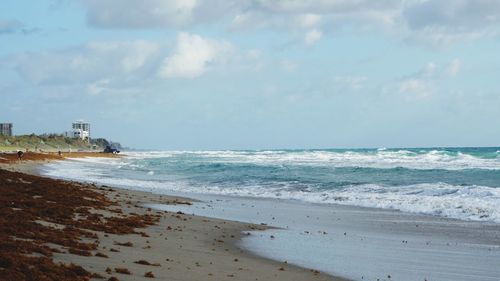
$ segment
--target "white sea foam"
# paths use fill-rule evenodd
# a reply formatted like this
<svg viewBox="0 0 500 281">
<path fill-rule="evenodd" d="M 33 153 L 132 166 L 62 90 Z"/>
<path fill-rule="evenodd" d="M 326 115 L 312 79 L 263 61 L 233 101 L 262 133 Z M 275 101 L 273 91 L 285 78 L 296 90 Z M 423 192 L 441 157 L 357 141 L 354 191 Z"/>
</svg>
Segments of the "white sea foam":
<svg viewBox="0 0 500 281">
<path fill-rule="evenodd" d="M 208 185 L 194 185 L 184 181 L 146 180 L 116 177 L 107 170 L 111 167 L 101 161 L 87 160 L 78 160 L 80 161 L 51 163 L 46 166 L 45 173 L 51 176 L 118 186 L 131 189 L 163 193 L 175 192 L 188 193 L 217 194 L 217 195 L 296 200 L 312 203 L 329 204 L 333 203 L 378 208 L 395 209 L 407 212 L 428 214 L 467 220 L 487 221 L 500 222 L 500 188 L 474 185 L 453 185 L 445 183 L 432 183 L 397 186 L 386 186 L 374 184 L 347 186 L 341 189 L 319 190 L 315 187 L 303 188 L 299 190 L 292 185 L 282 183 L 262 185 L 237 185 L 233 186 L 212 184 Z M 106 160 L 114 166 L 128 164 L 118 160 Z M 103 166 L 95 165 L 98 161 Z M 148 174 L 147 169 L 143 173 Z M 92 165 L 85 165 L 93 162 Z"/>
<path fill-rule="evenodd" d="M 129 153 L 128 156 L 132 159 L 165 158 L 187 155 L 195 156 L 201 158 L 209 158 L 212 163 L 233 163 L 264 165 L 305 165 L 333 167 L 354 167 L 377 168 L 397 168 L 399 167 L 411 169 L 441 169 L 450 170 L 477 169 L 500 170 L 500 157 L 487 159 L 474 156 L 469 154 L 459 153 L 452 155 L 443 151 L 434 150 L 418 153 L 406 150 L 378 150 L 373 152 L 347 151 L 343 152 L 331 151 L 254 151 L 250 152 L 244 151 L 180 151 L 158 152 L 147 152 Z"/>
</svg>

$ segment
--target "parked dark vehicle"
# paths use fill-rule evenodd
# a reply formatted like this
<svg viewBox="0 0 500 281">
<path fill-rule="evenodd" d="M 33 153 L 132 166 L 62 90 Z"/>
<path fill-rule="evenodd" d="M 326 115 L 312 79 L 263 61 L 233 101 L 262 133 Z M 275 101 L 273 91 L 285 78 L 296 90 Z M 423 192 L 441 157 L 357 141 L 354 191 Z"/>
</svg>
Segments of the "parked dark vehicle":
<svg viewBox="0 0 500 281">
<path fill-rule="evenodd" d="M 104 150 L 104 153 L 110 153 L 117 154 L 121 152 L 117 149 L 109 145 L 107 145 Z"/>
</svg>

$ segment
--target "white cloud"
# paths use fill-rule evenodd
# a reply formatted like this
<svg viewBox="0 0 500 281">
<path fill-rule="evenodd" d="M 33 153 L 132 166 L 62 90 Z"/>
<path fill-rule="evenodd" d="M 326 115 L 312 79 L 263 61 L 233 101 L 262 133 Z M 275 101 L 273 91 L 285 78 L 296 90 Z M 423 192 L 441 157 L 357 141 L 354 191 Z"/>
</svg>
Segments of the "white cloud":
<svg viewBox="0 0 500 281">
<path fill-rule="evenodd" d="M 209 66 L 211 64 L 224 61 L 226 55 L 232 51 L 232 45 L 226 42 L 209 39 L 204 38 L 198 35 L 186 33 L 180 33 L 178 37 L 174 54 L 173 54 L 165 59 L 159 73 L 162 78 L 194 78 L 203 74 Z"/>
<path fill-rule="evenodd" d="M 155 58 L 158 54 L 160 48 L 159 44 L 150 41 L 136 40 L 137 41 L 119 42 L 93 42 L 77 47 L 58 50 L 53 50 L 41 52 L 29 53 L 11 57 L 10 60 L 15 66 L 21 76 L 31 83 L 36 84 L 92 83 L 96 81 L 113 77 L 145 76 L 145 66 L 156 61 Z"/>
<path fill-rule="evenodd" d="M 229 42 L 216 40 L 189 33 L 179 33 L 174 47 L 160 42 L 143 40 L 127 41 L 97 41 L 74 47 L 36 52 L 28 52 L 17 55 L 12 55 L 3 59 L 3 68 L 14 70 L 27 84 L 47 88 L 53 87 L 64 88 L 78 88 L 83 93 L 94 95 L 125 92 L 129 89 L 138 89 L 158 79 L 181 78 L 194 78 L 205 74 L 208 70 L 215 69 L 226 72 L 243 71 L 257 71 L 263 67 L 262 53 L 259 49 L 238 50 Z"/>
<path fill-rule="evenodd" d="M 307 45 L 312 45 L 322 38 L 323 33 L 320 31 L 316 29 L 312 29 L 307 32 L 306 33 L 304 36 L 304 43 Z"/>
<path fill-rule="evenodd" d="M 424 65 L 424 66 L 415 76 L 422 78 L 428 78 L 433 77 L 433 76 L 436 72 L 437 67 L 436 63 L 432 62 L 429 62 Z"/>
<path fill-rule="evenodd" d="M 129 50 L 129 54 L 122 58 L 121 63 L 123 69 L 127 72 L 131 72 L 136 70 L 144 66 L 149 58 L 150 58 L 159 51 L 160 47 L 159 45 L 151 42 L 142 41 L 138 41 L 133 45 L 131 50 Z"/>
<path fill-rule="evenodd" d="M 410 75 L 401 77 L 395 80 L 393 86 L 386 87 L 385 91 L 391 91 L 400 94 L 410 101 L 428 99 L 433 97 L 438 92 L 439 86 L 439 81 L 449 78 L 458 74 L 461 66 L 461 61 L 457 59 L 454 59 L 443 67 L 433 62 L 428 62 L 418 71 Z"/>
<path fill-rule="evenodd" d="M 399 79 L 398 86 L 398 92 L 404 95 L 407 100 L 419 100 L 428 98 L 432 96 L 435 91 L 435 78 L 439 75 L 438 71 L 438 67 L 436 63 L 432 62 L 428 62 L 417 72 L 411 75 Z"/>
<path fill-rule="evenodd" d="M 316 14 L 306 13 L 308 14 L 301 14 L 296 16 L 296 19 L 297 23 L 300 27 L 307 28 L 311 28 L 315 26 L 320 22 L 321 18 L 321 16 Z"/>
<path fill-rule="evenodd" d="M 429 82 L 428 80 L 415 78 L 409 78 L 405 79 L 399 83 L 398 90 L 399 93 L 404 95 L 407 100 L 419 100 L 426 99 L 433 95 L 434 91 L 434 85 Z"/>
<path fill-rule="evenodd" d="M 110 81 L 109 79 L 103 79 L 87 85 L 87 92 L 90 94 L 95 95 L 99 95 L 107 89 L 107 85 L 111 82 Z"/>
<path fill-rule="evenodd" d="M 454 76 L 455 76 L 460 72 L 462 63 L 461 64 L 461 60 L 457 59 L 453 59 L 449 64 L 447 70 L 448 74 L 453 77 Z"/>
</svg>

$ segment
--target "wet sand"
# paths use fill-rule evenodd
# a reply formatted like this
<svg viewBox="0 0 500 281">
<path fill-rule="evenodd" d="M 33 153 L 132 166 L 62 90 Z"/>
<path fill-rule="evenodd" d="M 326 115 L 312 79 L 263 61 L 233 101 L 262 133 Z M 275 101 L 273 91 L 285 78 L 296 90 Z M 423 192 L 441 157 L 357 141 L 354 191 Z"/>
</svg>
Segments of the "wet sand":
<svg viewBox="0 0 500 281">
<path fill-rule="evenodd" d="M 155 210 L 180 211 L 191 214 L 256 223 L 266 223 L 280 228 L 254 232 L 242 239 L 241 247 L 262 256 L 278 260 L 286 259 L 291 263 L 306 267 L 313 266 L 323 272 L 356 280 L 455 281 L 493 281 L 500 280 L 500 224 L 489 222 L 466 221 L 434 216 L 402 212 L 395 210 L 379 209 L 333 204 L 314 204 L 296 201 L 263 199 L 201 194 L 191 194 L 197 201 L 190 205 L 147 205 Z"/>
<path fill-rule="evenodd" d="M 189 215 L 182 213 L 154 210 L 141 206 L 146 203 L 190 205 L 188 199 L 86 184 L 44 178 L 36 175 L 38 165 L 44 161 L 63 160 L 57 155 L 29 155 L 20 163 L 8 155 L 0 154 L 0 166 L 2 175 L 0 185 L 1 198 L 7 200 L 1 208 L 0 217 L 9 218 L 1 221 L 3 238 L 0 244 L 0 280 L 9 280 L 6 276 L 15 276 L 17 280 L 29 280 L 29 274 L 46 274 L 47 280 L 61 280 L 53 276 L 64 276 L 64 280 L 148 280 L 155 278 L 159 280 L 345 280 L 327 275 L 313 269 L 305 269 L 283 262 L 274 261 L 258 257 L 238 247 L 242 236 L 251 231 L 266 230 L 266 226 Z M 71 153 L 71 157 L 87 157 L 95 155 Z M 33 263 L 31 267 L 26 267 L 26 262 Z M 16 220 L 22 220 L 22 224 L 16 224 Z M 97 155 L 105 157 L 117 157 L 108 155 Z M 30 175 L 17 172 L 36 174 Z"/>
</svg>

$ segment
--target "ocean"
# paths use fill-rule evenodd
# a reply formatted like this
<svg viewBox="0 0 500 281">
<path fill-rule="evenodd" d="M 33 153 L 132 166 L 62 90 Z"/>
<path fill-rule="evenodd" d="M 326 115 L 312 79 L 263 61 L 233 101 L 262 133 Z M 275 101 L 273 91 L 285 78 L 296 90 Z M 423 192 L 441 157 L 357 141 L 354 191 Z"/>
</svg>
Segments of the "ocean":
<svg viewBox="0 0 500 281">
<path fill-rule="evenodd" d="M 434 148 L 283 150 L 211 151 L 173 151 L 127 152 L 123 159 L 84 159 L 70 163 L 49 165 L 46 171 L 48 175 L 158 192 L 177 192 L 260 198 L 268 198 L 324 204 L 338 204 L 399 210 L 405 212 L 427 214 L 465 220 L 500 222 L 500 147 L 484 148 Z"/>
<path fill-rule="evenodd" d="M 266 150 L 226 151 L 170 151 L 126 152 L 122 158 L 90 158 L 48 163 L 42 169 L 42 174 L 54 177 L 109 185 L 122 188 L 189 197 L 197 200 L 192 206 L 153 204 L 145 202 L 145 206 L 156 209 L 232 220 L 271 225 L 277 228 L 249 233 L 240 242 L 240 247 L 258 255 L 354 280 L 457 281 L 500 281 L 500 148 L 424 148 L 378 149 Z"/>
</svg>

